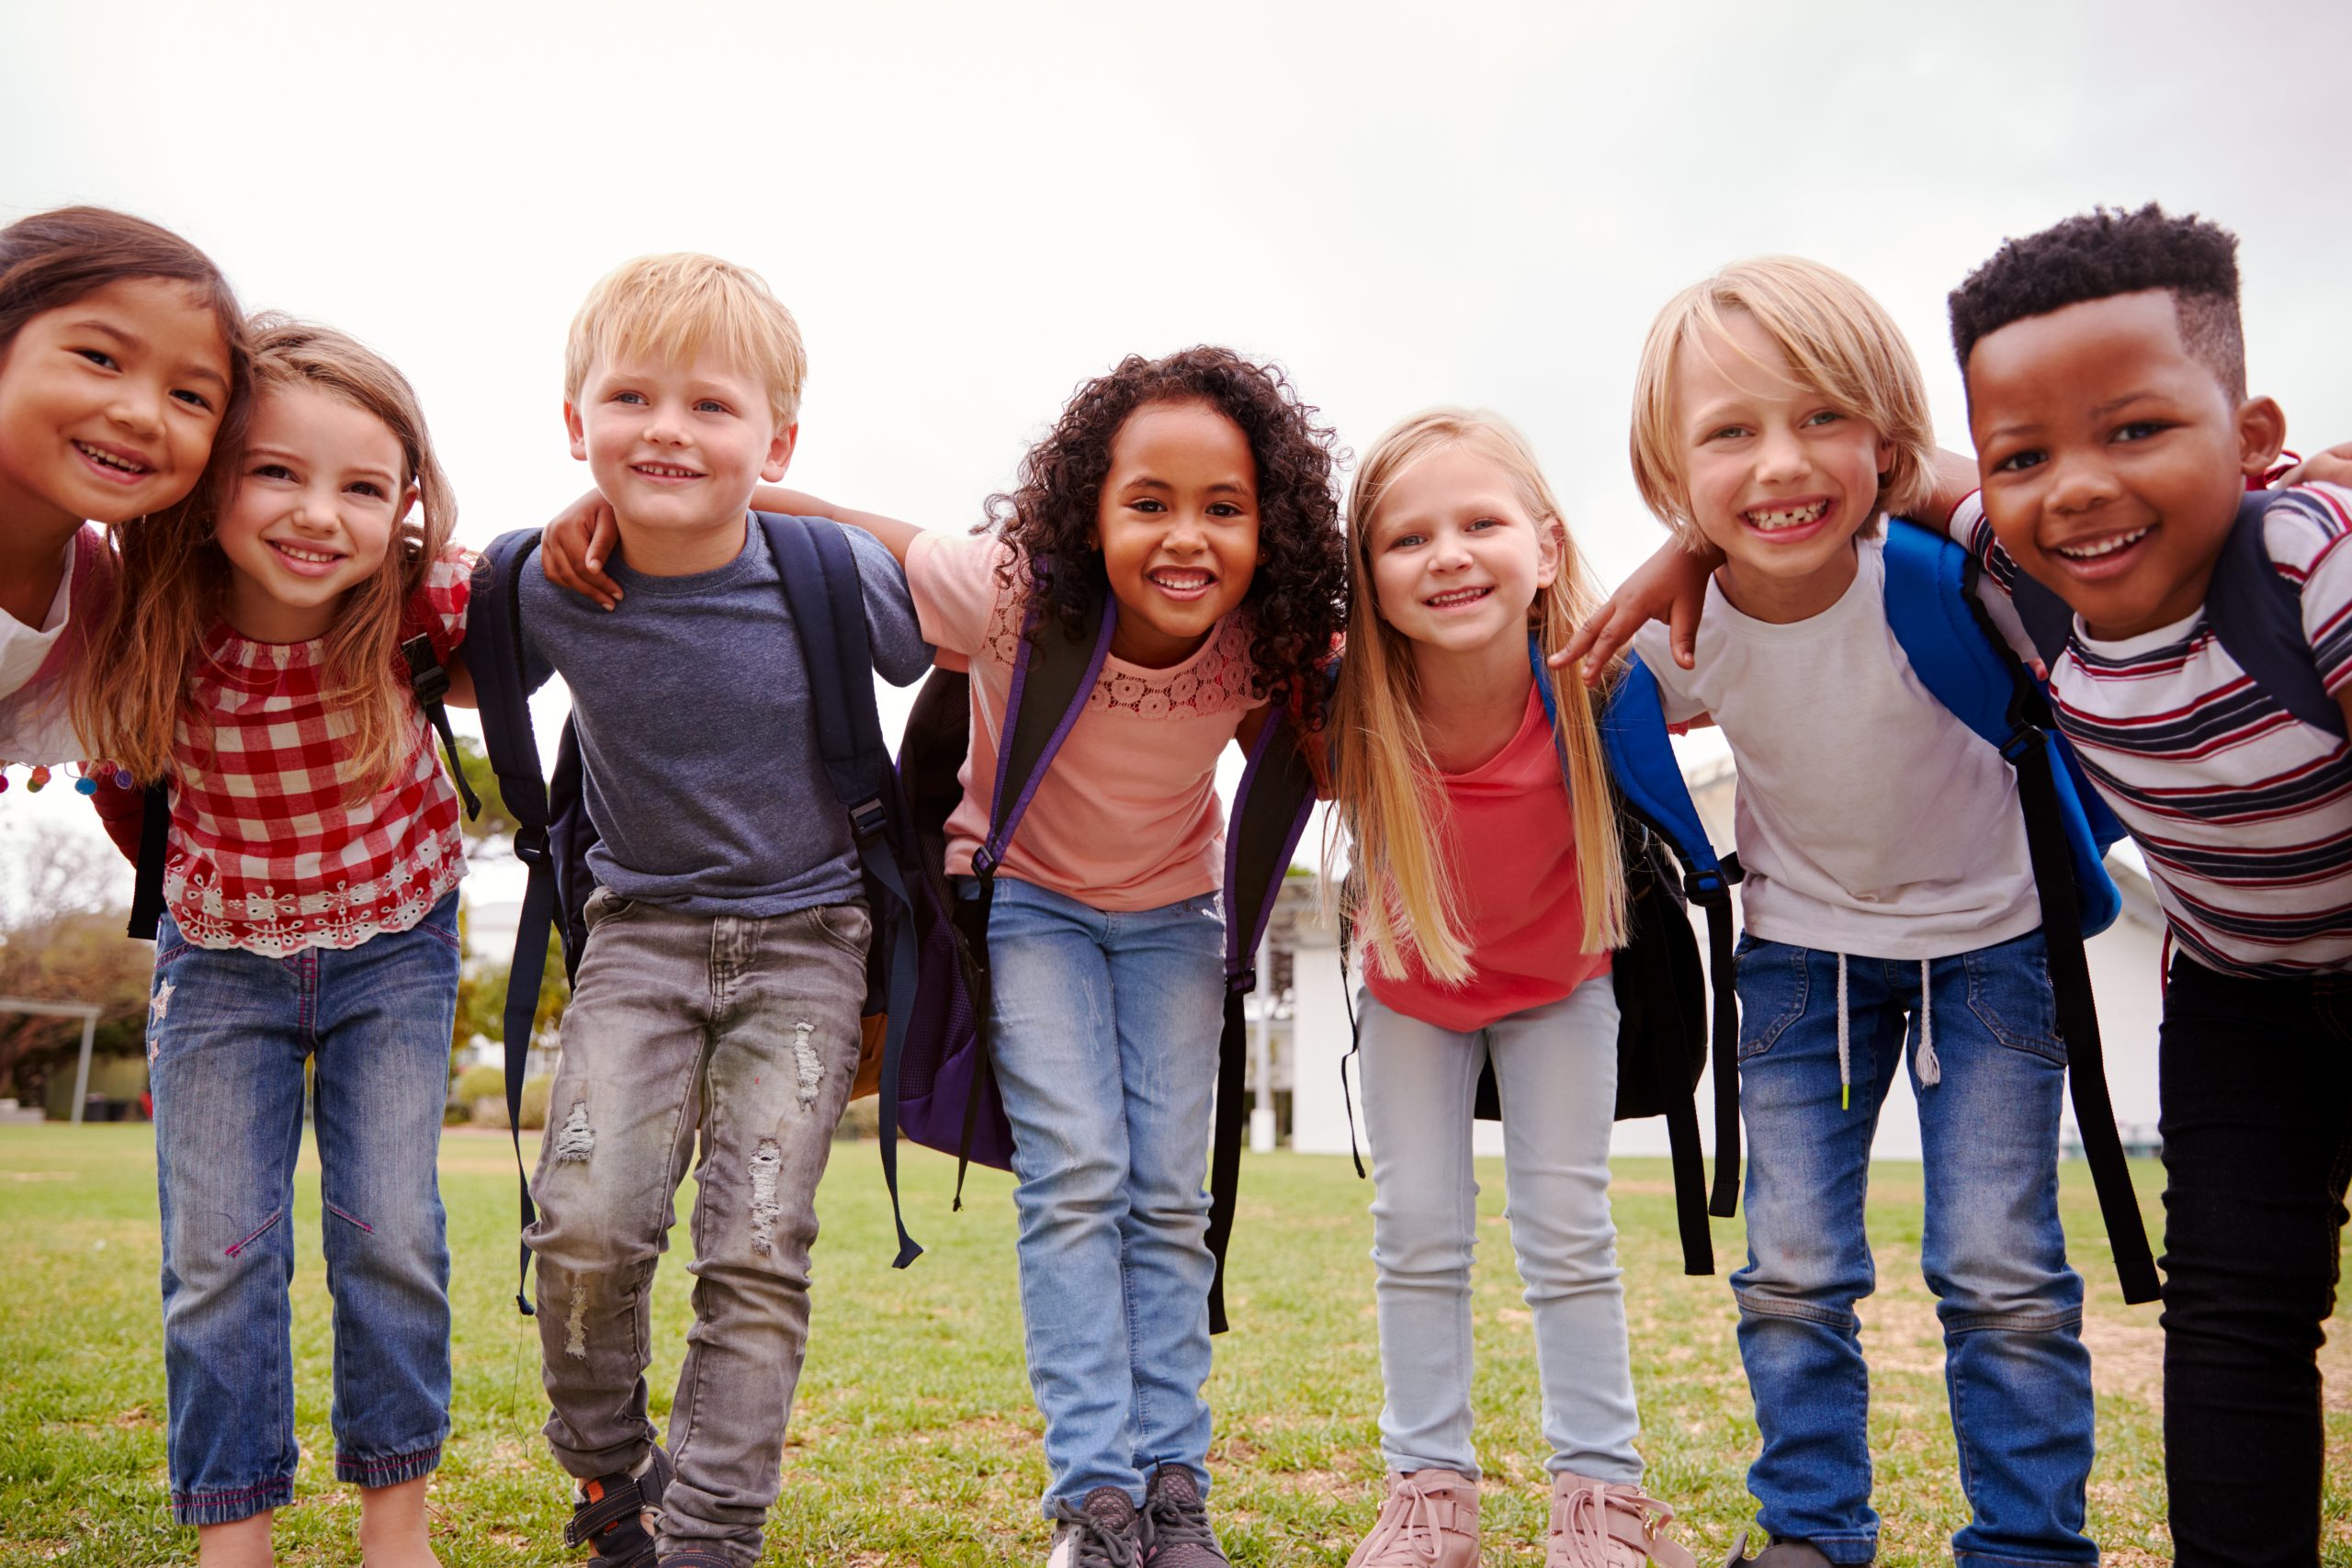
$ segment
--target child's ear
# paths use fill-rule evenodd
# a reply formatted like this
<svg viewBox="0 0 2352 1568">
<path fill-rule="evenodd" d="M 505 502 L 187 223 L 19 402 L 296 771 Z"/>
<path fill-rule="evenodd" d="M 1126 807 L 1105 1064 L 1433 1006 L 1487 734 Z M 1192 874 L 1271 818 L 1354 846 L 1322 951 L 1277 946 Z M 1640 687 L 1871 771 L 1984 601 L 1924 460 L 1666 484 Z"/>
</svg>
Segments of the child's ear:
<svg viewBox="0 0 2352 1568">
<path fill-rule="evenodd" d="M 418 484 L 412 481 L 405 489 L 399 500 L 396 509 L 395 524 L 403 523 L 421 502 L 421 490 Z"/>
<path fill-rule="evenodd" d="M 586 460 L 587 457 L 583 423 L 575 405 L 568 400 L 563 404 L 563 415 L 569 435 L 571 453 L 576 460 Z"/>
<path fill-rule="evenodd" d="M 774 437 L 762 473 L 763 479 L 771 484 L 782 481 L 797 446 L 797 421 L 780 428 Z"/>
<path fill-rule="evenodd" d="M 2275 400 L 2266 396 L 2250 399 L 2237 409 L 2236 423 L 2241 447 L 2241 468 L 2249 479 L 2264 476 L 2278 457 L 2284 445 L 2286 428 L 2284 412 Z"/>
<path fill-rule="evenodd" d="M 1567 541 L 1564 525 L 1556 518 L 1548 518 L 1539 525 L 1538 533 L 1539 554 L 1536 582 L 1539 589 L 1548 589 L 1557 577 L 1567 548 Z"/>
</svg>

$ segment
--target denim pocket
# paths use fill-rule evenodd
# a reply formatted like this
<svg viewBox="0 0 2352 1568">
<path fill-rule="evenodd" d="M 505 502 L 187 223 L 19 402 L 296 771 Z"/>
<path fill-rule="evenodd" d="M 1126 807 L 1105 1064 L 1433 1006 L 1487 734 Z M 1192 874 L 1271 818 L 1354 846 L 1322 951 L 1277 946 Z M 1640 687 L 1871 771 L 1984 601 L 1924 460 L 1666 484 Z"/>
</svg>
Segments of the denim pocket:
<svg viewBox="0 0 2352 1568">
<path fill-rule="evenodd" d="M 582 908 L 582 919 L 585 930 L 592 931 L 605 920 L 626 917 L 636 906 L 636 901 L 621 897 L 606 886 L 599 886 L 592 893 Z"/>
<path fill-rule="evenodd" d="M 2038 931 L 2007 942 L 1964 953 L 1970 1010 L 1997 1043 L 2062 1064 L 2066 1060 L 2065 1046 L 2058 1035 L 2054 996 L 2049 974 L 2045 948 Z"/>
<path fill-rule="evenodd" d="M 1735 948 L 1736 990 L 1740 1014 L 1737 1059 L 1743 1064 L 1766 1054 L 1804 1012 L 1809 992 L 1808 950 L 1790 944 L 1759 941 L 1743 933 Z"/>
<path fill-rule="evenodd" d="M 862 963 L 867 958 L 873 930 L 871 916 L 864 905 L 856 904 L 838 904 L 813 907 L 808 912 L 812 923 L 827 942 Z"/>
</svg>

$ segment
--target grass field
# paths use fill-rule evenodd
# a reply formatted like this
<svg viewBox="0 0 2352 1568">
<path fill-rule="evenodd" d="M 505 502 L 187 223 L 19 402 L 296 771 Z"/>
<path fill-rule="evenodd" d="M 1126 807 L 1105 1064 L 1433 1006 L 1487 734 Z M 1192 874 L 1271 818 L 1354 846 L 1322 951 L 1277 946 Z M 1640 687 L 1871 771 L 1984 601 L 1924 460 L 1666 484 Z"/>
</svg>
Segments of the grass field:
<svg viewBox="0 0 2352 1568">
<path fill-rule="evenodd" d="M 952 1165 L 916 1151 L 908 1180 L 910 1224 L 930 1252 L 908 1273 L 890 1271 L 889 1222 L 871 1145 L 842 1145 L 821 1195 L 815 1322 L 765 1562 L 779 1564 L 1014 1563 L 1042 1560 L 1040 1429 L 1023 1378 L 1008 1179 L 976 1170 L 964 1213 L 947 1213 Z M 139 1565 L 193 1560 L 193 1536 L 167 1519 L 152 1141 L 144 1127 L 0 1128 L 0 1562 Z M 1238 1564 L 1340 1563 L 1376 1511 L 1381 1486 L 1374 1426 L 1379 1402 L 1365 1186 L 1342 1158 L 1251 1156 L 1236 1238 L 1232 1333 L 1217 1343 L 1215 1516 Z M 435 1489 L 436 1545 L 446 1565 L 559 1563 L 567 1488 L 540 1440 L 535 1337 L 514 1311 L 515 1183 L 503 1139 L 453 1132 L 441 1159 L 455 1257 L 456 1428 Z M 1752 1509 L 1742 1482 L 1755 1438 L 1724 1281 L 1681 1277 L 1664 1163 L 1619 1163 L 1616 1201 L 1652 1490 L 1673 1501 L 1702 1562 L 1718 1562 Z M 1918 1169 L 1895 1164 L 1875 1172 L 1871 1221 L 1883 1288 L 1863 1308 L 1873 1371 L 1872 1435 L 1886 1564 L 1948 1562 L 1948 1535 L 1962 1522 L 1932 1303 L 1917 1279 Z M 2090 1488 L 2091 1529 L 2113 1564 L 2165 1562 L 2155 1309 L 2124 1307 L 2116 1292 L 2085 1170 L 2066 1169 L 2065 1218 L 2089 1289 L 2101 1452 Z M 1532 1335 L 1510 1262 L 1499 1169 L 1482 1169 L 1482 1258 L 1476 1303 L 1487 1562 L 1538 1563 L 1544 1514 Z M 302 1504 L 279 1517 L 280 1562 L 318 1565 L 353 1561 L 357 1505 L 330 1476 L 328 1304 L 318 1264 L 314 1168 L 297 1205 L 304 1249 L 295 1284 Z M 2329 1350 L 2330 1564 L 2352 1565 L 2352 1353 L 2340 1320 Z M 664 1411 L 689 1314 L 682 1258 L 673 1256 L 659 1282 L 655 1391 Z M 1720 1266 L 1741 1254 L 1737 1224 L 1717 1224 Z M 2138 1171 L 2154 1230 L 2157 1171 Z"/>
</svg>

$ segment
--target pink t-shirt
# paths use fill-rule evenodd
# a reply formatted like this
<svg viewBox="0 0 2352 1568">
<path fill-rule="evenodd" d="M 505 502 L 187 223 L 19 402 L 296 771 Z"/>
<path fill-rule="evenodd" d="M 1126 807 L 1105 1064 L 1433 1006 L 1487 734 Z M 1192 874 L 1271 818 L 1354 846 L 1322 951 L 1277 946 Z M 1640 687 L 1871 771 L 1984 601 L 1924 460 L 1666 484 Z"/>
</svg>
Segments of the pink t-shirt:
<svg viewBox="0 0 2352 1568">
<path fill-rule="evenodd" d="M 1035 792 L 999 871 L 1104 910 L 1138 912 L 1212 892 L 1221 886 L 1224 847 L 1222 811 L 1213 784 L 1216 762 L 1248 712 L 1259 705 L 1246 623 L 1235 615 L 1220 623 L 1195 655 L 1176 667 L 1155 671 L 1110 657 L 1083 712 Z M 906 572 L 924 638 L 942 651 L 942 664 L 966 663 L 972 677 L 971 746 L 959 777 L 965 794 L 947 823 L 949 874 L 966 874 L 988 829 L 1002 720 L 1023 625 L 1023 599 L 998 575 L 1012 548 L 998 537 L 925 533 L 909 549 Z M 1025 583 L 1025 571 L 1016 563 L 1012 581 Z"/>
<path fill-rule="evenodd" d="M 1496 756 L 1470 772 L 1441 774 L 1452 815 L 1449 831 L 1473 977 L 1458 987 L 1432 978 L 1409 951 L 1403 955 L 1407 975 L 1396 979 L 1367 971 L 1365 986 L 1386 1008 L 1457 1033 L 1476 1032 L 1513 1014 L 1562 1000 L 1583 983 L 1609 972 L 1609 953 L 1581 951 L 1582 916 L 1571 810 L 1540 695 L 1532 685 L 1521 728 Z"/>
</svg>

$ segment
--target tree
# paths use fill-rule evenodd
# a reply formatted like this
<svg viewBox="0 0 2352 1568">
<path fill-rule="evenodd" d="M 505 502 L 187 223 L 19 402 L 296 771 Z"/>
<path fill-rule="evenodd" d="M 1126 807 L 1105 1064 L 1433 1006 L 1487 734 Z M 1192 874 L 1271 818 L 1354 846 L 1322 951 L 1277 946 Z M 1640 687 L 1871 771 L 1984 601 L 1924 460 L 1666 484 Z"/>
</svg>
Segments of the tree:
<svg viewBox="0 0 2352 1568">
<path fill-rule="evenodd" d="M 94 835 L 54 833 L 38 839 L 0 909 L 0 994 L 46 1000 L 95 1003 L 104 1010 L 97 1022 L 94 1049 L 102 1054 L 127 1054 L 142 1048 L 153 955 L 151 947 L 124 938 L 126 913 L 108 895 L 119 880 L 119 865 L 112 847 Z M 23 1100 L 37 1100 L 50 1071 L 78 1055 L 82 1022 L 77 1019 L 0 1013 L 0 1082 Z"/>
</svg>

